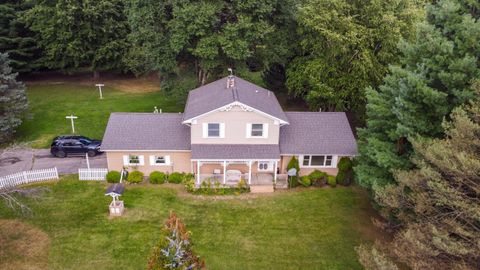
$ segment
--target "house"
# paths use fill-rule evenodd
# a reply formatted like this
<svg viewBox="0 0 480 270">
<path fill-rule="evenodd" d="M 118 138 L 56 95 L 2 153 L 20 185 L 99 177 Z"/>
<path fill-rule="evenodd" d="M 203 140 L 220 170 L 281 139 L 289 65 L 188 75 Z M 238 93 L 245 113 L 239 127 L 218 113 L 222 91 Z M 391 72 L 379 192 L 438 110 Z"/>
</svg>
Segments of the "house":
<svg viewBox="0 0 480 270">
<path fill-rule="evenodd" d="M 101 147 L 106 153 L 109 170 L 120 170 L 125 167 L 142 171 L 147 175 L 153 171 L 194 173 L 198 185 L 206 179 L 216 179 L 226 185 L 234 185 L 242 178 L 250 185 L 270 185 L 275 182 L 286 179 L 287 165 L 293 155 L 299 158 L 300 175 L 307 174 L 316 169 L 335 175 L 339 159 L 344 156 L 351 157 L 357 154 L 356 142 L 345 113 L 341 112 L 284 112 L 281 107 L 274 93 L 236 76 L 229 76 L 190 91 L 185 108 L 184 113 L 111 113 Z"/>
</svg>

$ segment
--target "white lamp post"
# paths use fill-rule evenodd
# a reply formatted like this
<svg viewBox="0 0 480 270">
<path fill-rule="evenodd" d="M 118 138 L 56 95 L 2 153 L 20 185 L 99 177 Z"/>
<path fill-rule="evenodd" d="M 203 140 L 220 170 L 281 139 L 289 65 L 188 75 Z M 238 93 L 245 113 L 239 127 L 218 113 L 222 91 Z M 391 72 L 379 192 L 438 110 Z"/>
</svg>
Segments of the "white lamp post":
<svg viewBox="0 0 480 270">
<path fill-rule="evenodd" d="M 97 86 L 99 90 L 100 99 L 103 99 L 102 91 L 102 87 L 104 87 L 104 84 L 95 84 L 95 86 Z"/>
<path fill-rule="evenodd" d="M 79 118 L 78 117 L 73 115 L 73 114 L 69 116 L 66 116 L 66 119 L 70 119 L 71 120 L 72 132 L 73 133 L 75 133 L 74 120 L 75 119 Z"/>
</svg>

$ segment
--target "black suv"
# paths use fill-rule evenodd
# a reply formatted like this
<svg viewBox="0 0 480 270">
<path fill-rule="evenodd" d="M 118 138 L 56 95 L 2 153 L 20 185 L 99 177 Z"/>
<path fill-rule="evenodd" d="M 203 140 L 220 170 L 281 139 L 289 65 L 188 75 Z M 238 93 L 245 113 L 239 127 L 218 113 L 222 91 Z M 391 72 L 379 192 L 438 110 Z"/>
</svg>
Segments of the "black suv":
<svg viewBox="0 0 480 270">
<path fill-rule="evenodd" d="M 93 157 L 102 152 L 100 150 L 101 140 L 93 140 L 83 136 L 71 135 L 67 135 L 65 136 L 59 136 L 54 139 L 51 145 L 51 149 L 50 151 L 52 155 L 63 158 L 69 155 L 84 155 L 88 152 L 88 156 Z"/>
</svg>

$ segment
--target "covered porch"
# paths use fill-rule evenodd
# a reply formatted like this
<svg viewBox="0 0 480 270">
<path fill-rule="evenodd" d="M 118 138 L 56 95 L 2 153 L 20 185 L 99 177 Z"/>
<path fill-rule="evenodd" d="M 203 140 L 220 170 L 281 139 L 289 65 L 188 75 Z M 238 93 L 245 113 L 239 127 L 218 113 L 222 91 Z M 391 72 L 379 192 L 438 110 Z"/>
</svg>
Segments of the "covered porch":
<svg viewBox="0 0 480 270">
<path fill-rule="evenodd" d="M 199 186 L 205 181 L 217 182 L 218 183 L 225 186 L 237 186 L 242 179 L 247 186 L 265 185 L 275 185 L 277 181 L 281 181 L 283 176 L 278 174 L 278 170 L 280 162 L 279 160 L 193 160 L 192 164 L 197 186 Z"/>
</svg>

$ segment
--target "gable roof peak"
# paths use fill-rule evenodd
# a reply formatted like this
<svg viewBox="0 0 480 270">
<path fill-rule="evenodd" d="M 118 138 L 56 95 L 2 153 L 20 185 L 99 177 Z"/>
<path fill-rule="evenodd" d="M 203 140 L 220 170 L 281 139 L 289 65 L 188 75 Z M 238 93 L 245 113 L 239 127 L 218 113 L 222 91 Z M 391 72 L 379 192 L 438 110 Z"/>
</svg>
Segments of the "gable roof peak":
<svg viewBox="0 0 480 270">
<path fill-rule="evenodd" d="M 188 97 L 183 120 L 188 121 L 199 116 L 216 110 L 232 103 L 237 102 L 241 103 L 261 112 L 287 123 L 289 122 L 275 95 L 271 91 L 254 84 L 234 75 L 230 75 L 190 91 Z"/>
</svg>

